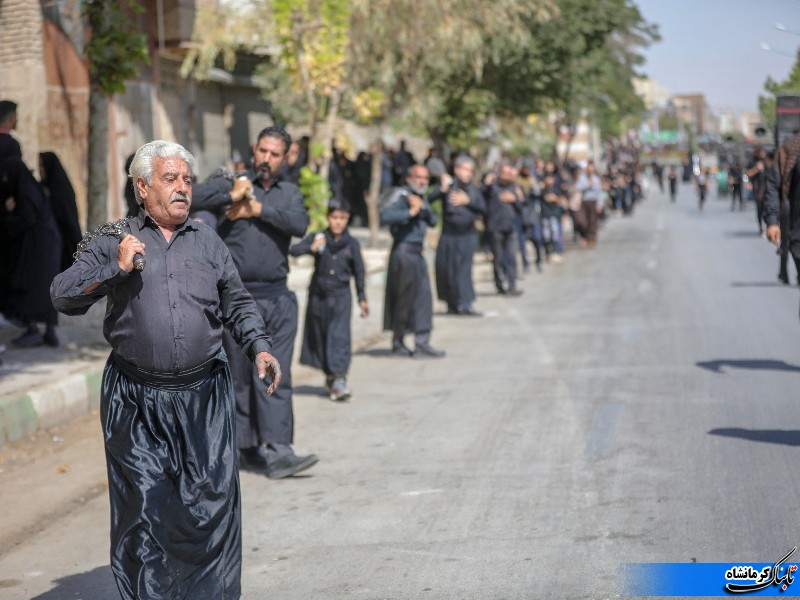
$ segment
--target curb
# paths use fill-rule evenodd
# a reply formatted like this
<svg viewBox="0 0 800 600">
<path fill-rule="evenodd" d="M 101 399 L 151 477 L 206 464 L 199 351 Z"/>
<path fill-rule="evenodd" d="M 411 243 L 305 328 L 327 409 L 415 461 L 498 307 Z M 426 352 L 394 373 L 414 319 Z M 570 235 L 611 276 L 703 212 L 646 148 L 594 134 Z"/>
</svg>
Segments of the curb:
<svg viewBox="0 0 800 600">
<path fill-rule="evenodd" d="M 84 415 L 100 407 L 100 391 L 105 358 L 102 364 L 32 388 L 27 393 L 17 393 L 0 397 L 0 449 L 6 444 L 18 441 L 40 431 L 45 430 L 65 421 Z M 354 332 L 352 343 L 354 350 L 367 347 L 375 343 L 380 337 L 380 330 L 371 330 L 358 335 Z M 382 287 L 385 282 L 386 272 L 385 268 L 368 271 L 366 275 L 366 287 Z M 302 310 L 298 325 L 298 335 L 302 334 Z M 297 364 L 300 355 L 295 351 L 293 366 Z"/>
<path fill-rule="evenodd" d="M 0 447 L 7 443 L 17 441 L 34 433 L 51 427 L 63 421 L 83 415 L 99 407 L 100 399 L 100 384 L 103 368 L 94 369 L 71 375 L 58 382 L 38 386 L 27 393 L 8 396 L 0 398 Z"/>
</svg>

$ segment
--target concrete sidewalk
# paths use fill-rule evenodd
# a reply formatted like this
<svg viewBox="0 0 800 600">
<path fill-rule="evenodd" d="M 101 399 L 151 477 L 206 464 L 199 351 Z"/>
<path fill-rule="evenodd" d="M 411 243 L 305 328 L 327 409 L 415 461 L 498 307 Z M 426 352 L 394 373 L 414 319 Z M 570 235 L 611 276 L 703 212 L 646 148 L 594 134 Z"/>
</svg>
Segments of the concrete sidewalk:
<svg viewBox="0 0 800 600">
<path fill-rule="evenodd" d="M 59 316 L 58 335 L 61 343 L 58 349 L 46 346 L 24 349 L 15 348 L 10 342 L 23 331 L 7 322 L 0 322 L 0 344 L 7 346 L 0 358 L 0 445 L 18 440 L 71 418 L 79 416 L 99 407 L 102 372 L 109 353 L 109 347 L 102 333 L 102 323 L 105 311 L 105 301 L 100 301 L 81 317 Z M 367 319 L 359 319 L 357 309 L 353 310 L 352 329 L 354 349 L 376 342 L 381 337 L 383 293 L 389 246 L 388 232 L 382 231 L 377 248 L 365 248 L 369 233 L 366 229 L 351 228 L 351 232 L 361 243 L 367 270 L 367 292 L 371 313 Z M 307 297 L 307 288 L 313 268 L 313 259 L 308 256 L 290 259 L 291 269 L 287 284 L 298 296 L 299 314 L 297 349 L 294 356 L 295 367 L 298 359 Z"/>
</svg>

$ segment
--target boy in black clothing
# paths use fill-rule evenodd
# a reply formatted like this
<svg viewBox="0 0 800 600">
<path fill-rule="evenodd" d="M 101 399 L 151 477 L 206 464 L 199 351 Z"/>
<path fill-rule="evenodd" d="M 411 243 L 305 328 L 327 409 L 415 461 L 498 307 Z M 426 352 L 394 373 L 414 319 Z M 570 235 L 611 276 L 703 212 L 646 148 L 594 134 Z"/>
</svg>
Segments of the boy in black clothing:
<svg viewBox="0 0 800 600">
<path fill-rule="evenodd" d="M 323 232 L 311 234 L 290 248 L 290 253 L 294 256 L 309 254 L 315 257 L 315 269 L 310 283 L 300 363 L 320 369 L 326 374 L 326 388 L 330 395 L 331 400 L 346 401 L 351 395 L 346 379 L 351 359 L 351 336 L 350 327 L 352 300 L 349 278 L 354 277 L 358 296 L 361 318 L 368 317 L 369 309 L 365 293 L 365 269 L 358 241 L 350 235 L 347 229 L 350 213 L 346 207 L 330 206 L 328 213 L 328 228 Z"/>
</svg>

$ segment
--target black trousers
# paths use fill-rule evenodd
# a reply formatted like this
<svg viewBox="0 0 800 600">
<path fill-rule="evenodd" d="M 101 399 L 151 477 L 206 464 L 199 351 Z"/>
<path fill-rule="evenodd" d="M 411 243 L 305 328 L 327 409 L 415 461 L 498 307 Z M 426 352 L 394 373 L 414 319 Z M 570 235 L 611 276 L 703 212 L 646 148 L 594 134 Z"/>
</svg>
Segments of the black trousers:
<svg viewBox="0 0 800 600">
<path fill-rule="evenodd" d="M 472 276 L 473 259 L 477 241 L 475 232 L 469 232 L 462 234 L 451 234 L 443 233 L 438 243 L 435 262 L 436 272 L 436 283 L 438 299 L 447 303 L 449 309 L 454 310 L 467 308 L 471 306 L 475 298 Z"/>
<path fill-rule="evenodd" d="M 489 237 L 493 259 L 493 266 L 495 283 L 498 291 L 505 290 L 504 279 L 509 289 L 515 288 L 517 276 L 516 245 L 515 232 L 513 231 L 502 232 L 494 231 L 489 232 Z"/>
<path fill-rule="evenodd" d="M 259 297 L 253 294 L 255 302 L 266 326 L 266 331 L 272 340 L 272 353 L 280 364 L 283 376 L 281 386 L 270 396 L 266 394 L 270 379 L 261 380 L 253 363 L 241 350 L 226 329 L 223 341 L 225 349 L 228 353 L 236 400 L 236 435 L 238 448 L 248 448 L 264 445 L 290 445 L 293 441 L 293 419 L 291 367 L 298 320 L 297 295 L 285 288 L 281 293 L 268 297 Z"/>
<path fill-rule="evenodd" d="M 132 377 L 110 357 L 104 370 L 101 395 L 101 417 L 107 462 L 111 516 L 111 566 L 121 597 L 125 600 L 205 600 L 236 599 L 240 598 L 241 556 L 240 498 L 232 396 L 232 384 L 225 358 L 221 354 L 210 371 L 199 383 L 174 389 L 157 387 Z"/>
</svg>

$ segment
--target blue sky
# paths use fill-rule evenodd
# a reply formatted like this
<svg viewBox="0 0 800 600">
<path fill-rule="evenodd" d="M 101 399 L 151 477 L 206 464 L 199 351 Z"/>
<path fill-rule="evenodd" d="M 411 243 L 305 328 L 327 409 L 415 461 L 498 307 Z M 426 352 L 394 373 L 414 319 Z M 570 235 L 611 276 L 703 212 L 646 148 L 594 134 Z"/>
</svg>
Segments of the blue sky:
<svg viewBox="0 0 800 600">
<path fill-rule="evenodd" d="M 643 68 L 645 74 L 655 79 L 672 94 L 702 92 L 712 108 L 757 111 L 757 95 L 764 94 L 763 85 L 768 75 L 778 80 L 784 80 L 794 63 L 793 58 L 762 50 L 762 43 L 768 44 L 773 51 L 794 54 L 800 44 L 800 0 L 634 0 L 646 21 L 658 24 L 662 39 L 644 52 L 647 62 Z M 776 29 L 776 22 L 797 33 L 793 35 Z"/>
</svg>

